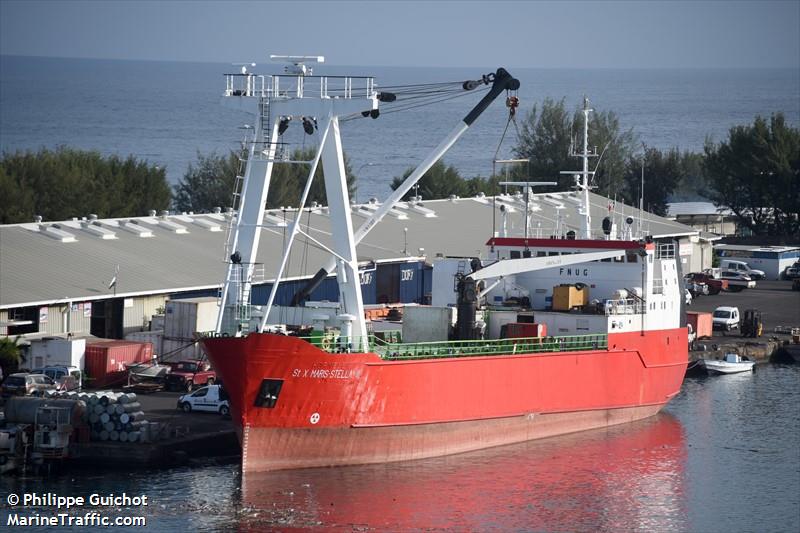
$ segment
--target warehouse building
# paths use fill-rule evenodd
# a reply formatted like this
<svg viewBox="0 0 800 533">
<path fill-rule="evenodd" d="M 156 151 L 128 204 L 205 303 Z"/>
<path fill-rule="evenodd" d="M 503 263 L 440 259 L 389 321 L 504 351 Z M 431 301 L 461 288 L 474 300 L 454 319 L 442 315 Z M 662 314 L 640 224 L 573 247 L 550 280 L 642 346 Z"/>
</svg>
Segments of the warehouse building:
<svg viewBox="0 0 800 533">
<path fill-rule="evenodd" d="M 225 271 L 225 237 L 231 214 L 218 211 L 206 214 L 155 215 L 120 219 L 77 218 L 56 222 L 37 221 L 0 226 L 0 335 L 35 337 L 68 334 L 115 338 L 150 329 L 153 316 L 163 313 L 167 299 L 217 296 Z M 392 303 L 429 303 L 431 288 L 431 263 L 438 257 L 488 257 L 487 240 L 494 235 L 528 235 L 533 238 L 566 237 L 570 231 L 577 231 L 583 222 L 576 193 L 532 194 L 526 231 L 525 204 L 522 194 L 405 202 L 395 207 L 358 247 L 364 303 L 368 305 Z M 610 218 L 622 229 L 629 218 L 631 226 L 656 239 L 677 239 L 685 272 L 711 267 L 710 245 L 691 227 L 617 203 Z M 265 304 L 297 209 L 270 210 L 265 216 L 251 303 Z M 327 252 L 314 241 L 298 235 L 288 264 L 286 281 L 281 282 L 276 303 L 287 305 L 294 294 L 328 258 Z M 327 207 L 313 205 L 300 213 L 302 229 L 324 246 L 330 242 Z M 602 236 L 601 221 L 611 213 L 609 199 L 591 194 L 591 212 L 597 238 Z M 337 300 L 339 291 L 334 277 L 329 277 L 311 296 L 312 300 Z M 360 225 L 380 204 L 375 201 L 352 206 L 354 226 Z"/>
</svg>

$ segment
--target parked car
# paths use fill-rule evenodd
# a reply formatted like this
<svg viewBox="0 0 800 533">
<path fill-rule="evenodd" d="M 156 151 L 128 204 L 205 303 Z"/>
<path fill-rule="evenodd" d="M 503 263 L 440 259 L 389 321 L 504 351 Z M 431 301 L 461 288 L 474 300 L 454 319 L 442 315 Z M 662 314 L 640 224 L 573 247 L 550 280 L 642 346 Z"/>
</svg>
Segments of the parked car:
<svg viewBox="0 0 800 533">
<path fill-rule="evenodd" d="M 794 264 L 790 266 L 785 268 L 781 275 L 782 279 L 795 279 L 800 278 L 800 261 L 799 261 L 794 263 Z"/>
<path fill-rule="evenodd" d="M 725 270 L 721 270 L 719 278 L 728 281 L 728 290 L 732 292 L 740 292 L 746 288 L 756 288 L 756 282 L 746 275 L 735 271 Z"/>
<path fill-rule="evenodd" d="M 763 271 L 751 268 L 746 262 L 742 261 L 723 259 L 720 263 L 720 269 L 725 270 L 732 271 L 739 274 L 743 274 L 753 280 L 760 280 L 765 279 L 765 274 Z"/>
<path fill-rule="evenodd" d="M 57 387 L 56 383 L 50 378 L 42 374 L 22 373 L 16 373 L 8 376 L 3 382 L 0 392 L 4 397 L 16 395 L 26 396 L 27 395 L 39 395 L 48 390 L 55 390 Z"/>
<path fill-rule="evenodd" d="M 706 285 L 709 295 L 715 295 L 724 290 L 728 290 L 728 280 L 718 279 L 708 272 L 697 272 L 695 273 L 690 273 L 685 276 L 685 280 L 688 282 L 693 282 L 702 283 Z"/>
<path fill-rule="evenodd" d="M 740 319 L 740 315 L 738 307 L 720 306 L 715 309 L 712 316 L 713 329 L 717 329 L 725 331 L 729 331 L 733 329 L 739 329 Z"/>
<path fill-rule="evenodd" d="M 216 379 L 216 373 L 210 367 L 209 363 L 205 361 L 195 360 L 186 360 L 174 364 L 170 373 L 166 375 L 165 379 L 166 389 L 171 390 L 184 391 L 191 392 L 195 386 L 202 385 L 211 385 L 215 383 Z"/>
<path fill-rule="evenodd" d="M 30 373 L 33 374 L 45 375 L 51 379 L 56 383 L 58 390 L 69 391 L 80 391 L 82 388 L 82 373 L 76 366 L 63 366 L 53 365 L 32 370 Z"/>
<path fill-rule="evenodd" d="M 203 387 L 192 393 L 180 396 L 177 403 L 177 407 L 187 413 L 194 411 L 217 412 L 224 416 L 230 415 L 229 398 L 227 393 L 221 385 L 210 385 Z"/>
</svg>

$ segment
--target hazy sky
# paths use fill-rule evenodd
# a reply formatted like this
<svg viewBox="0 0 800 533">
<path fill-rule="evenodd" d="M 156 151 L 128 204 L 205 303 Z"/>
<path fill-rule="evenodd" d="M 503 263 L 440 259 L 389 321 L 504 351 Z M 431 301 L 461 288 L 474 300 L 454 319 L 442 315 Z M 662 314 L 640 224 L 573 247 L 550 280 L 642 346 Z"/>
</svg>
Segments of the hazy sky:
<svg viewBox="0 0 800 533">
<path fill-rule="evenodd" d="M 800 0 L 781 1 L 653 2 L 523 2 L 454 1 L 274 2 L 24 1 L 0 0 L 0 53 L 8 55 L 230 62 L 263 60 L 270 54 L 322 54 L 333 65 L 484 66 L 501 62 L 510 67 L 800 67 Z"/>
</svg>

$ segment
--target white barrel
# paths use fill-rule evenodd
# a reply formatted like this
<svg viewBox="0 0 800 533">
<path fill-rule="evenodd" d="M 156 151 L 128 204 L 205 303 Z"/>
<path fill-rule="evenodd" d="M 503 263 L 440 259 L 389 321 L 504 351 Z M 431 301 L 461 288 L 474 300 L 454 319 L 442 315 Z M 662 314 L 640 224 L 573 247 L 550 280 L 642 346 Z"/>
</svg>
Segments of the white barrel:
<svg viewBox="0 0 800 533">
<path fill-rule="evenodd" d="M 124 424 L 131 422 L 135 422 L 137 421 L 144 420 L 144 413 L 141 411 L 130 413 L 126 413 L 120 416 L 120 421 Z"/>
<path fill-rule="evenodd" d="M 99 421 L 99 416 L 98 414 L 93 412 L 89 416 L 89 422 L 93 424 Z"/>
<path fill-rule="evenodd" d="M 120 415 L 125 413 L 126 409 L 124 405 L 119 403 L 114 405 L 115 409 L 115 414 Z"/>
<path fill-rule="evenodd" d="M 139 431 L 133 431 L 128 433 L 128 441 L 131 442 L 136 442 L 140 441 L 141 437 L 141 432 Z"/>
<path fill-rule="evenodd" d="M 93 404 L 93 410 L 96 414 L 100 415 L 105 412 L 105 407 L 98 403 Z"/>
<path fill-rule="evenodd" d="M 616 289 L 612 295 L 612 298 L 618 300 L 622 299 L 626 299 L 628 296 L 628 291 L 625 289 Z"/>
<path fill-rule="evenodd" d="M 124 431 L 120 431 L 122 432 L 119 432 L 119 441 L 124 442 L 128 442 L 128 432 Z"/>
<path fill-rule="evenodd" d="M 110 420 L 110 415 L 107 413 L 104 412 L 99 415 L 99 419 L 101 423 L 105 424 L 109 422 Z"/>
<path fill-rule="evenodd" d="M 116 404 L 113 404 L 109 403 L 106 407 L 106 412 L 110 415 L 112 415 L 116 413 Z"/>
<path fill-rule="evenodd" d="M 103 427 L 105 430 L 111 432 L 109 431 L 115 430 L 115 423 L 110 421 L 103 424 Z"/>
<path fill-rule="evenodd" d="M 101 441 L 105 441 L 109 440 L 109 433 L 107 430 L 103 430 L 99 433 L 100 439 Z"/>
<path fill-rule="evenodd" d="M 123 407 L 123 412 L 125 413 L 129 413 L 139 411 L 141 410 L 141 405 L 138 401 L 133 403 L 125 404 L 121 407 Z"/>
<path fill-rule="evenodd" d="M 137 397 L 135 393 L 125 393 L 120 396 L 118 400 L 120 404 L 125 404 L 134 403 L 137 399 Z"/>
<path fill-rule="evenodd" d="M 115 430 L 111 430 L 113 431 L 109 431 L 109 439 L 112 441 L 118 441 L 119 439 L 119 432 Z"/>
</svg>

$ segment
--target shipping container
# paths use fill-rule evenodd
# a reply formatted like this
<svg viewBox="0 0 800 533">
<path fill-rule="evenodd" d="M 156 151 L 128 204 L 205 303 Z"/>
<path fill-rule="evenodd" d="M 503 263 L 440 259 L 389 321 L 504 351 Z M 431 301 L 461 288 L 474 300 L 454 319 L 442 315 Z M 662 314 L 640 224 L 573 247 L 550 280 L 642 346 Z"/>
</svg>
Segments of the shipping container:
<svg viewBox="0 0 800 533">
<path fill-rule="evenodd" d="M 508 323 L 502 326 L 503 332 L 501 332 L 501 337 L 510 339 L 519 338 L 528 338 L 543 337 L 547 335 L 547 329 L 545 324 L 529 323 L 518 323 Z"/>
<path fill-rule="evenodd" d="M 574 285 L 564 284 L 553 287 L 553 292 L 552 309 L 556 311 L 569 311 L 575 308 L 583 307 L 588 303 L 589 295 L 589 289 L 585 286 L 578 287 Z"/>
<path fill-rule="evenodd" d="M 40 368 L 46 366 L 62 365 L 65 366 L 74 366 L 82 370 L 84 369 L 84 357 L 86 346 L 86 338 L 45 337 L 41 339 L 33 339 L 30 343 L 30 357 L 29 362 L 32 368 Z"/>
<path fill-rule="evenodd" d="M 138 342 L 148 342 L 152 344 L 153 348 L 153 357 L 159 357 L 162 353 L 163 331 L 140 331 L 138 332 L 133 332 L 126 334 L 125 339 L 126 340 Z"/>
<path fill-rule="evenodd" d="M 399 265 L 399 274 L 400 278 L 399 285 L 399 302 L 404 303 L 422 303 L 424 294 L 423 271 L 424 264 L 420 262 L 410 262 Z"/>
<path fill-rule="evenodd" d="M 364 305 L 370 305 L 377 304 L 376 288 L 377 284 L 376 268 L 372 266 L 359 271 L 362 298 Z"/>
<path fill-rule="evenodd" d="M 126 383 L 127 375 L 126 365 L 134 363 L 148 362 L 152 361 L 152 345 L 148 342 L 138 342 L 122 340 L 107 340 L 96 342 L 87 342 L 85 356 L 85 372 L 87 376 L 84 381 L 90 388 L 99 388 L 122 385 Z"/>
<path fill-rule="evenodd" d="M 218 312 L 218 299 L 207 297 L 201 298 L 178 300 L 171 300 L 166 302 L 165 309 L 164 339 L 193 339 L 196 332 L 215 331 Z"/>
<path fill-rule="evenodd" d="M 691 325 L 692 329 L 696 334 L 697 339 L 709 337 L 710 338 L 713 334 L 713 324 L 712 313 L 704 312 L 686 311 L 687 323 Z"/>
<path fill-rule="evenodd" d="M 164 338 L 162 341 L 162 352 L 159 360 L 167 362 L 176 362 L 182 360 L 193 360 L 206 358 L 200 344 L 201 343 L 190 340 L 180 339 L 170 339 Z"/>
</svg>

